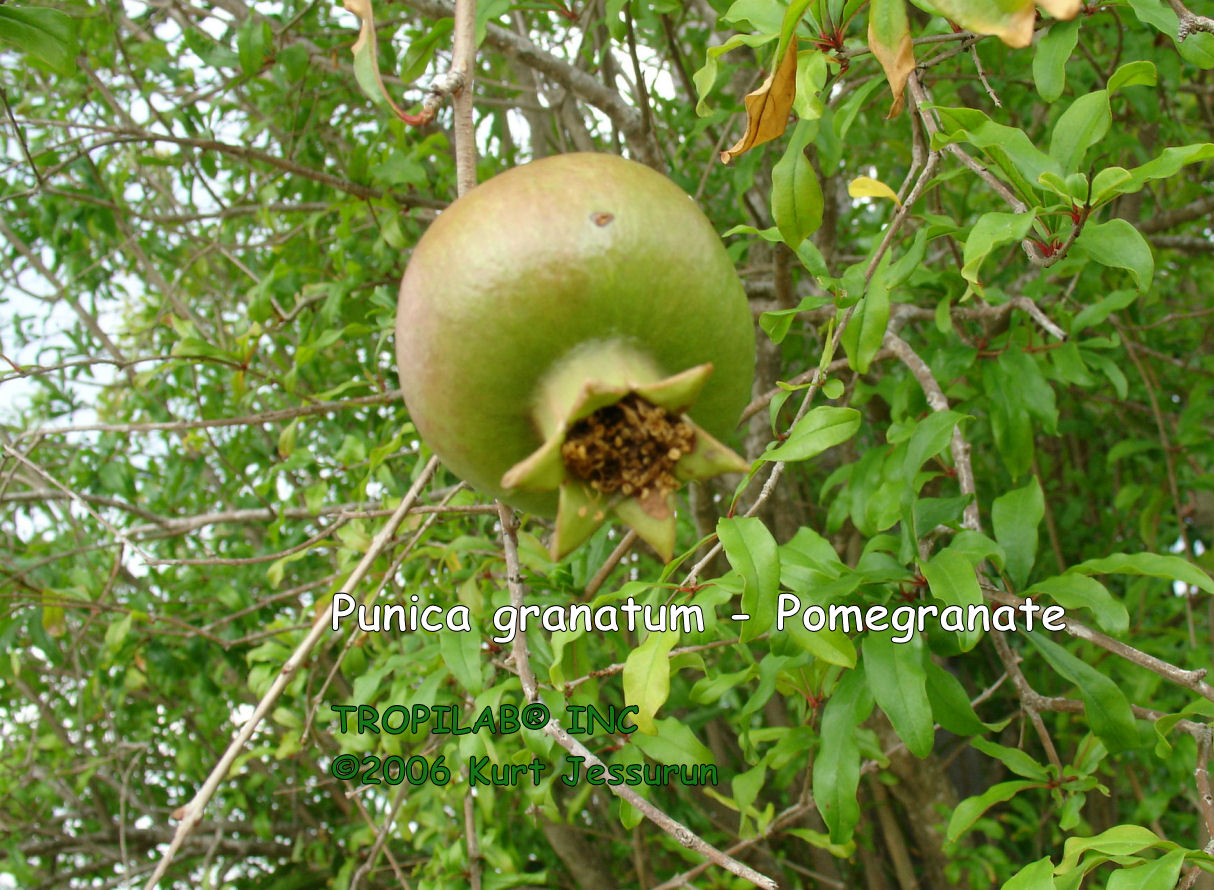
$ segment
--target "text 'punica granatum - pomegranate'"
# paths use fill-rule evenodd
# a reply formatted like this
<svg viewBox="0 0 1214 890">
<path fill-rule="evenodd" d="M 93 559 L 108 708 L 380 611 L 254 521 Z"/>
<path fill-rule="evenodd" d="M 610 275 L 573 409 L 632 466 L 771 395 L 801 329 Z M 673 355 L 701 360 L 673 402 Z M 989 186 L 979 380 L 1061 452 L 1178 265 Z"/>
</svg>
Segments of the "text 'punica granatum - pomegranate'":
<svg viewBox="0 0 1214 890">
<path fill-rule="evenodd" d="M 746 471 L 747 463 L 717 439 L 731 432 L 750 394 L 754 357 L 754 333 L 745 294 L 723 245 L 707 218 L 675 184 L 642 164 L 604 154 L 566 154 L 514 168 L 473 189 L 443 211 L 416 246 L 401 284 L 395 345 L 405 400 L 421 437 L 452 471 L 481 490 L 521 509 L 557 517 L 552 549 L 557 558 L 574 549 L 612 514 L 636 530 L 665 560 L 670 558 L 675 542 L 674 492 L 682 483 L 728 471 Z"/>
</svg>

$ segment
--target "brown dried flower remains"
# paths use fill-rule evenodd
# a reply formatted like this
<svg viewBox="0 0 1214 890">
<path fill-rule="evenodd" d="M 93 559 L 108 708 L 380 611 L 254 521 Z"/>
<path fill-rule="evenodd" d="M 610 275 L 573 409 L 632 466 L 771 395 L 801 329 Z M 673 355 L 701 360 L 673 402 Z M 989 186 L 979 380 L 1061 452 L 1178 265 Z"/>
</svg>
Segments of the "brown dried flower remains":
<svg viewBox="0 0 1214 890">
<path fill-rule="evenodd" d="M 604 407 L 573 425 L 562 447 L 562 458 L 569 472 L 587 483 L 593 490 L 607 494 L 618 492 L 625 496 L 635 496 L 642 502 L 650 502 L 655 494 L 662 499 L 681 485 L 672 471 L 679 460 L 695 447 L 695 434 L 692 424 L 634 394 L 630 394 L 614 404 Z"/>
</svg>

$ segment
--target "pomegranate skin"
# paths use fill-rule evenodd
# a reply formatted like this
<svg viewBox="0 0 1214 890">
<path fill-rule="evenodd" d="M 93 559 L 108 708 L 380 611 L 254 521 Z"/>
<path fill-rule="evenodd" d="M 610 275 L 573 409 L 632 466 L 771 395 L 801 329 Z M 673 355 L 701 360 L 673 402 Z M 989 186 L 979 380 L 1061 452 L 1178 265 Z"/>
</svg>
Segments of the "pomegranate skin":
<svg viewBox="0 0 1214 890">
<path fill-rule="evenodd" d="M 709 362 L 714 370 L 687 415 L 711 435 L 725 438 L 732 430 L 750 394 L 754 360 L 754 331 L 744 290 L 712 224 L 678 186 L 646 166 L 607 154 L 567 154 L 540 160 L 506 172 L 478 186 L 442 212 L 414 249 L 401 285 L 396 326 L 396 351 L 401 382 L 410 416 L 425 442 L 456 475 L 488 494 L 524 510 L 553 516 L 558 504 L 556 491 L 506 490 L 501 486 L 503 474 L 541 446 L 550 431 L 536 414 L 540 391 L 571 353 L 595 343 L 618 344 L 647 358 L 665 377 Z"/>
</svg>

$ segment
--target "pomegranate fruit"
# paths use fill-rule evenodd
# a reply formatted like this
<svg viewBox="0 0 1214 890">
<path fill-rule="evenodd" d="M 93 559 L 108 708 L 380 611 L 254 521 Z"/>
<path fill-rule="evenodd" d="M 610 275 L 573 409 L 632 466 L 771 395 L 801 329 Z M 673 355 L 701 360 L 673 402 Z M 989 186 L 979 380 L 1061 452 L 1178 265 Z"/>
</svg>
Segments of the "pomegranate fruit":
<svg viewBox="0 0 1214 890">
<path fill-rule="evenodd" d="M 674 491 L 681 483 L 727 471 L 745 471 L 747 463 L 717 439 L 731 432 L 749 396 L 754 362 L 754 331 L 744 291 L 716 231 L 691 199 L 666 177 L 638 163 L 606 154 L 566 154 L 517 167 L 474 188 L 441 213 L 414 249 L 401 284 L 396 327 L 396 351 L 401 382 L 410 415 L 425 442 L 453 472 L 476 487 L 520 509 L 557 517 L 551 551 L 557 559 L 583 542 L 611 513 L 631 526 L 668 561 L 675 545 Z"/>
</svg>

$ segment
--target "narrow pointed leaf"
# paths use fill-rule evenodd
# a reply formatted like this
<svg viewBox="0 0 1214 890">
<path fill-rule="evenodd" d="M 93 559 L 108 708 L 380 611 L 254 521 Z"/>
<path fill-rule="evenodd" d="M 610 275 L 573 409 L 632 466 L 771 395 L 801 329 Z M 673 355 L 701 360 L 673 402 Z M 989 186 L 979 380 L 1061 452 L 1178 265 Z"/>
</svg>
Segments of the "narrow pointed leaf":
<svg viewBox="0 0 1214 890">
<path fill-rule="evenodd" d="M 968 831 L 979 818 L 994 805 L 1009 800 L 1017 794 L 1029 788 L 1040 787 L 1041 783 L 1024 780 L 1014 780 L 997 784 L 981 794 L 961 801 L 953 811 L 946 830 L 946 836 L 949 841 L 954 841 Z"/>
</svg>

